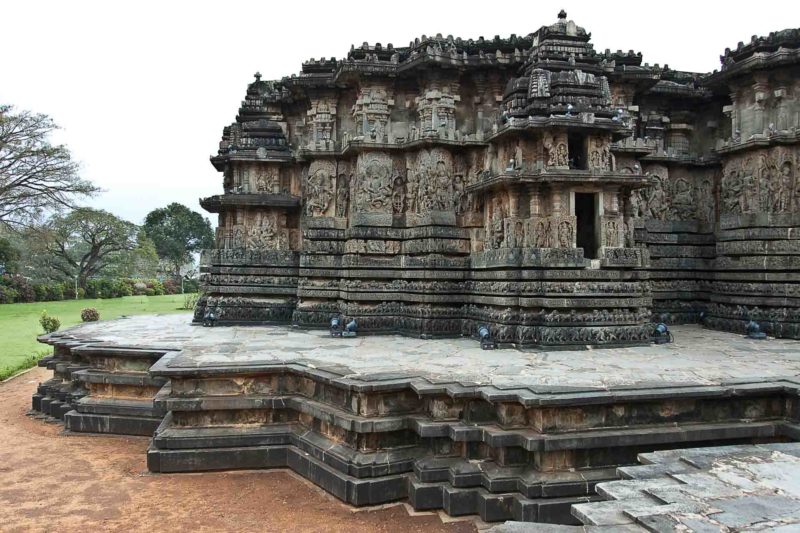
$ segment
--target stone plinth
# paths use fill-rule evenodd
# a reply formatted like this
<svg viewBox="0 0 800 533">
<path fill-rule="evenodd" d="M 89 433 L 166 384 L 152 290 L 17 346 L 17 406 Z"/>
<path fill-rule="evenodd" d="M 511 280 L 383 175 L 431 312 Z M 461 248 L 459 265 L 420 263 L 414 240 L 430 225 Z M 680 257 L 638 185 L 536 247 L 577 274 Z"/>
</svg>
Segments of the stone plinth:
<svg viewBox="0 0 800 533">
<path fill-rule="evenodd" d="M 148 451 L 148 467 L 156 473 L 289 467 L 351 505 L 366 505 L 406 499 L 417 509 L 443 509 L 451 515 L 478 514 L 486 521 L 516 520 L 572 523 L 570 504 L 595 499 L 594 484 L 615 479 L 618 466 L 634 464 L 639 453 L 668 448 L 797 438 L 800 353 L 793 341 L 752 341 L 736 335 L 689 326 L 674 327 L 676 344 L 595 350 L 525 351 L 510 349 L 484 351 L 470 338 L 423 340 L 393 335 L 333 339 L 325 330 L 302 330 L 276 326 L 199 327 L 189 325 L 188 314 L 155 318 L 141 317 L 77 327 L 61 334 L 64 343 L 79 343 L 71 351 L 92 368 L 75 372 L 88 391 L 66 418 L 91 430 L 95 405 L 101 405 L 106 420 L 127 416 L 116 397 L 129 385 L 112 381 L 110 393 L 87 377 L 94 372 L 120 376 L 145 364 L 138 355 L 163 353 L 139 383 L 142 408 L 158 383 L 165 383 L 139 420 L 153 421 L 165 412 Z M 60 339 L 48 337 L 58 348 Z"/>
</svg>

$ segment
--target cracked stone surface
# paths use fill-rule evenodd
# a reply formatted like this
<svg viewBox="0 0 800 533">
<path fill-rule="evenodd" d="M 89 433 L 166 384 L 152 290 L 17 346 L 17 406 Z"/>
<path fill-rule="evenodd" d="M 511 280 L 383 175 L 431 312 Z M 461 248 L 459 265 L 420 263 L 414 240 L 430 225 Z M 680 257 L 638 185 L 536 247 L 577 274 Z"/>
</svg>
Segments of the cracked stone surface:
<svg viewBox="0 0 800 533">
<path fill-rule="evenodd" d="M 190 314 L 163 316 L 140 316 L 79 325 L 57 333 L 83 339 L 112 343 L 116 345 L 165 348 L 181 351 L 165 364 L 168 369 L 224 368 L 293 363 L 324 370 L 355 380 L 422 378 L 434 383 L 458 383 L 470 386 L 489 386 L 498 389 L 525 389 L 554 392 L 594 391 L 618 388 L 652 388 L 700 386 L 784 380 L 797 381 L 800 371 L 800 343 L 790 340 L 753 341 L 736 334 L 707 330 L 697 326 L 676 326 L 672 328 L 676 340 L 672 345 L 578 350 L 524 351 L 509 348 L 483 352 L 475 340 L 466 338 L 427 340 L 392 335 L 362 336 L 351 339 L 330 337 L 325 330 L 304 330 L 283 326 L 236 326 L 207 328 L 190 325 Z"/>
<path fill-rule="evenodd" d="M 572 513 L 584 526 L 556 526 L 510 522 L 490 529 L 491 533 L 587 533 L 595 531 L 658 532 L 746 532 L 765 531 L 800 532 L 800 443 L 777 443 L 770 444 L 730 446 L 663 451 L 640 455 L 640 461 L 648 464 L 618 469 L 621 475 L 629 479 L 598 484 L 596 491 L 608 501 L 572 505 Z M 661 466 L 659 470 L 653 469 L 654 464 Z"/>
</svg>

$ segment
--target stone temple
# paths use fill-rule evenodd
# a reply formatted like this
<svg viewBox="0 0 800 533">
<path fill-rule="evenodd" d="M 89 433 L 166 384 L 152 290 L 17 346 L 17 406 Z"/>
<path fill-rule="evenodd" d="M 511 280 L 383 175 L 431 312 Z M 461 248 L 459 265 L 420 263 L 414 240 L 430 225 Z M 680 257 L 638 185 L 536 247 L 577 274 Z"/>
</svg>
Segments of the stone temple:
<svg viewBox="0 0 800 533">
<path fill-rule="evenodd" d="M 713 328 L 740 332 L 751 319 L 773 336 L 800 338 L 800 182 L 797 177 L 800 103 L 799 31 L 783 30 L 724 51 L 721 70 L 704 75 L 643 64 L 640 52 L 596 52 L 586 31 L 561 12 L 556 23 L 523 37 L 470 40 L 424 36 L 401 48 L 378 44 L 353 47 L 345 59 L 309 60 L 300 74 L 274 81 L 255 80 L 249 86 L 235 123 L 225 128 L 213 166 L 223 174 L 224 194 L 200 200 L 205 210 L 220 214 L 216 248 L 204 256 L 203 276 L 207 295 L 197 309 L 197 320 L 212 309 L 221 323 L 283 323 L 306 327 L 326 326 L 333 315 L 356 319 L 361 332 L 392 332 L 425 337 L 473 335 L 478 324 L 488 324 L 498 342 L 518 346 L 633 344 L 649 341 L 652 322 L 701 322 Z"/>
<path fill-rule="evenodd" d="M 671 531 L 674 524 L 749 524 L 766 513 L 783 524 L 800 524 L 800 488 L 791 478 L 800 466 L 800 333 L 800 29 L 777 32 L 723 52 L 721 70 L 703 75 L 643 64 L 640 53 L 594 51 L 588 33 L 561 13 L 556 22 L 524 37 L 469 40 L 424 36 L 404 48 L 364 44 L 342 60 L 311 60 L 296 77 L 250 83 L 235 123 L 226 128 L 213 165 L 223 173 L 223 194 L 200 200 L 205 209 L 220 214 L 216 248 L 202 256 L 204 291 L 193 316 L 136 317 L 82 325 L 40 337 L 55 353 L 39 362 L 54 372 L 32 397 L 33 414 L 62 420 L 67 431 L 151 436 L 147 469 L 159 473 L 288 467 L 347 503 L 359 506 L 406 500 L 414 509 L 478 516 L 488 522 L 509 520 L 603 527 L 607 531 Z M 357 338 L 334 337 L 326 330 L 332 317 L 358 322 Z M 669 323 L 675 342 L 651 344 L 655 322 Z M 482 350 L 475 333 L 487 325 L 499 349 Z M 742 335 L 751 319 L 771 336 L 757 341 Z M 757 471 L 774 484 L 753 488 Z M 213 314 L 219 327 L 200 327 Z"/>
</svg>

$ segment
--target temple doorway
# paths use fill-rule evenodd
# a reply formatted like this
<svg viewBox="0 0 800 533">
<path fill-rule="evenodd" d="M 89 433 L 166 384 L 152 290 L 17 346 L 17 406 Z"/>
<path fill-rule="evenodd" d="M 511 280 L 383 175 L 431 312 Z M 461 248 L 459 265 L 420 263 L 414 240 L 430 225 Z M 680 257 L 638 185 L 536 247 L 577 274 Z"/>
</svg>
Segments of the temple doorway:
<svg viewBox="0 0 800 533">
<path fill-rule="evenodd" d="M 596 193 L 575 193 L 576 237 L 576 246 L 583 249 L 585 258 L 593 259 L 597 258 L 596 218 Z"/>
<path fill-rule="evenodd" d="M 587 151 L 586 146 L 586 136 L 579 134 L 568 134 L 569 169 L 587 170 L 587 159 L 586 155 Z"/>
</svg>

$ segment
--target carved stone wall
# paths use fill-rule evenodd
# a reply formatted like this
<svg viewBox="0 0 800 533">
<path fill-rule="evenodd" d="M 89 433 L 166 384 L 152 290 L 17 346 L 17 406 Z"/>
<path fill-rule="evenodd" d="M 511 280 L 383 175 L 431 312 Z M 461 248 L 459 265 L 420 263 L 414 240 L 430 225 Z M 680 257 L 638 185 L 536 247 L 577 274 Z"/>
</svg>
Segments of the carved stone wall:
<svg viewBox="0 0 800 533">
<path fill-rule="evenodd" d="M 474 335 L 477 324 L 488 323 L 499 342 L 521 345 L 645 343 L 655 321 L 700 321 L 724 329 L 741 329 L 747 317 L 759 319 L 774 335 L 797 336 L 797 214 L 800 210 L 800 180 L 797 173 L 800 124 L 800 33 L 782 31 L 727 52 L 720 71 L 708 74 L 681 72 L 642 63 L 641 53 L 595 52 L 588 32 L 564 17 L 529 36 L 488 41 L 425 36 L 402 48 L 366 44 L 352 49 L 345 58 L 308 61 L 299 76 L 250 83 L 235 123 L 227 127 L 212 163 L 223 175 L 223 195 L 202 200 L 203 207 L 220 214 L 216 248 L 202 267 L 207 292 L 196 316 L 215 309 L 224 321 L 286 321 L 302 326 L 326 326 L 333 315 L 357 318 L 361 332 L 397 332 L 414 335 Z"/>
</svg>

